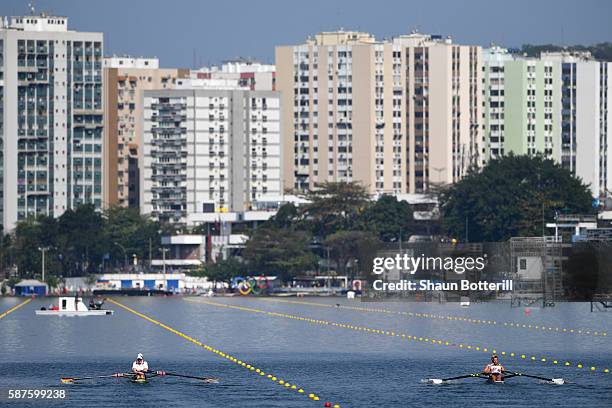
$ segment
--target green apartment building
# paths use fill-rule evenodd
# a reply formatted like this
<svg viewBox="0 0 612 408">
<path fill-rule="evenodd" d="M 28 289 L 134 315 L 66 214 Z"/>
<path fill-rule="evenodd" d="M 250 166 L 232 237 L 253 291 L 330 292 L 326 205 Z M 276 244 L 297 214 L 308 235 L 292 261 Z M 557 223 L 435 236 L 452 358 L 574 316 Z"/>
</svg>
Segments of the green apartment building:
<svg viewBox="0 0 612 408">
<path fill-rule="evenodd" d="M 511 54 L 505 49 L 493 47 L 484 51 L 483 56 L 484 127 L 485 145 L 484 156 L 488 159 L 510 153 L 535 155 L 541 153 L 558 161 L 560 156 L 559 139 L 560 129 L 558 116 L 560 100 L 557 69 L 553 62 Z"/>
</svg>

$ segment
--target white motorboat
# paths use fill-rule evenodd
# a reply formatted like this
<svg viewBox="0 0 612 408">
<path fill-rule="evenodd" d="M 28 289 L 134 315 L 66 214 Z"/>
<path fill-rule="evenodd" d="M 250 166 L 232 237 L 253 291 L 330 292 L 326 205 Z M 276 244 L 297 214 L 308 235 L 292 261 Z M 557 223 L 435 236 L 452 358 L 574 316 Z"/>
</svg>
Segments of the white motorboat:
<svg viewBox="0 0 612 408">
<path fill-rule="evenodd" d="M 115 312 L 111 310 L 100 309 L 103 302 L 92 302 L 89 304 L 93 307 L 89 308 L 84 304 L 82 297 L 75 296 L 73 297 L 59 297 L 59 301 L 57 306 L 51 306 L 48 308 L 43 308 L 35 311 L 35 314 L 41 316 L 100 316 L 111 315 Z"/>
</svg>

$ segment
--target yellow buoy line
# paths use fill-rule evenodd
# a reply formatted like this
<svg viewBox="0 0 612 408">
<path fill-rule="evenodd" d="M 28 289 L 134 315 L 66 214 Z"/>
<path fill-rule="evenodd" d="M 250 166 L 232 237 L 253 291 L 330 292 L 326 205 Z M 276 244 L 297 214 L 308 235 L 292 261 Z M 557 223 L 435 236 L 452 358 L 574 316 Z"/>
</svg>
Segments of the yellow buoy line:
<svg viewBox="0 0 612 408">
<path fill-rule="evenodd" d="M 612 371 L 608 368 L 598 368 L 594 366 L 582 363 L 574 363 L 548 357 L 530 355 L 521 353 L 502 351 L 495 348 L 447 341 L 426 337 L 410 335 L 393 331 L 377 329 L 373 328 L 323 320 L 288 314 L 263 310 L 240 306 L 230 305 L 199 299 L 191 299 L 187 298 L 186 300 L 191 302 L 232 309 L 301 321 L 309 323 L 346 329 L 380 335 L 382 335 L 418 342 L 428 343 L 433 345 L 453 347 L 459 349 L 480 352 L 498 354 L 506 357 L 510 357 L 529 361 L 568 367 L 575 367 L 579 369 L 585 369 L 591 372 L 599 372 L 608 374 Z"/>
<path fill-rule="evenodd" d="M 271 380 L 286 389 L 307 397 L 313 401 L 320 401 L 321 397 L 314 393 L 308 393 L 301 387 L 293 383 L 288 382 L 273 374 L 265 372 L 255 366 L 230 355 L 197 340 L 152 318 L 133 309 L 111 298 L 107 298 L 108 301 L 145 320 L 169 331 L 183 338 L 188 341 L 201 347 L 208 351 L 213 353 L 248 370 L 255 375 Z M 325 406 L 336 408 L 340 408 L 340 404 L 333 404 L 329 402 L 325 402 Z"/>
<path fill-rule="evenodd" d="M 0 314 L 0 319 L 1 319 L 25 305 L 31 302 L 32 298 L 29 298 L 10 309 Z"/>
<path fill-rule="evenodd" d="M 254 298 L 258 300 L 263 300 L 271 302 L 299 304 L 313 306 L 344 309 L 363 312 L 378 313 L 400 315 L 410 317 L 436 319 L 450 321 L 460 321 L 475 324 L 493 325 L 524 329 L 530 329 L 548 333 L 568 333 L 598 336 L 607 336 L 607 332 L 602 330 L 565 328 L 555 327 L 539 324 L 528 324 L 516 322 L 499 322 L 495 320 L 481 319 L 476 319 L 459 316 L 412 312 L 398 311 L 380 308 L 373 308 L 339 305 L 324 304 L 315 302 L 298 301 L 264 298 Z"/>
</svg>

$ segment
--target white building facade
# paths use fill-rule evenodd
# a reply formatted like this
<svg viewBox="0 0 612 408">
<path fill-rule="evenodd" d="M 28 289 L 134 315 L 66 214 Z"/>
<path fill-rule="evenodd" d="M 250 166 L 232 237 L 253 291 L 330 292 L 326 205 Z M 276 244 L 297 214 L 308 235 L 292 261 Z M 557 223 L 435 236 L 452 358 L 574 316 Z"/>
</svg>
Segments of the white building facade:
<svg viewBox="0 0 612 408">
<path fill-rule="evenodd" d="M 210 83 L 203 81 L 185 81 L 181 89 L 154 91 L 144 91 L 143 170 L 141 174 L 141 212 L 161 221 L 185 226 L 197 213 L 205 213 L 249 210 L 256 199 L 266 194 L 281 194 L 282 188 L 280 135 L 280 100 L 277 91 L 255 91 L 218 82 Z"/>
<path fill-rule="evenodd" d="M 275 65 L 265 64 L 254 61 L 238 60 L 236 61 L 229 61 L 217 66 L 203 67 L 198 70 L 191 71 L 191 77 L 195 79 L 211 79 L 230 80 L 237 81 L 239 86 L 248 88 L 252 90 L 276 90 L 276 69 Z"/>
<path fill-rule="evenodd" d="M 593 197 L 604 197 L 612 188 L 612 127 L 612 111 L 608 105 L 612 94 L 612 84 L 609 77 L 612 72 L 612 63 L 593 60 L 589 53 L 564 53 L 543 53 L 541 59 L 552 62 L 556 65 L 560 87 L 559 97 L 560 111 L 560 141 L 557 153 L 562 167 L 569 170 L 589 185 Z"/>
<path fill-rule="evenodd" d="M 30 216 L 45 215 L 58 217 L 68 209 L 84 204 L 93 204 L 97 209 L 102 207 L 103 147 L 103 78 L 102 74 L 103 34 L 69 31 L 67 18 L 43 15 L 4 18 L 0 26 L 0 106 L 2 110 L 0 129 L 2 141 L 1 183 L 2 223 L 6 231 L 12 229 L 17 222 Z"/>
</svg>

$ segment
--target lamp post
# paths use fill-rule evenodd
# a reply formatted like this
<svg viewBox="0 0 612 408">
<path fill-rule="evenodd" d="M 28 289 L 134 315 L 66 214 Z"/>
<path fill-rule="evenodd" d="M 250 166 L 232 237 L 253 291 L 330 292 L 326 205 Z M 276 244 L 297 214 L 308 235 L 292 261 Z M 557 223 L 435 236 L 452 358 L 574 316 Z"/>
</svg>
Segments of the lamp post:
<svg viewBox="0 0 612 408">
<path fill-rule="evenodd" d="M 45 253 L 51 248 L 49 247 L 38 247 L 39 251 L 41 251 L 42 255 L 42 281 L 44 284 L 45 280 Z"/>
<path fill-rule="evenodd" d="M 127 255 L 125 247 L 117 242 L 112 243 L 117 246 L 122 250 L 124 257 L 124 269 L 127 268 Z"/>
<path fill-rule="evenodd" d="M 163 278 L 165 287 L 167 288 L 166 271 L 166 252 L 170 250 L 169 248 L 163 248 L 163 247 L 159 249 L 162 253 L 162 260 Z"/>
</svg>

